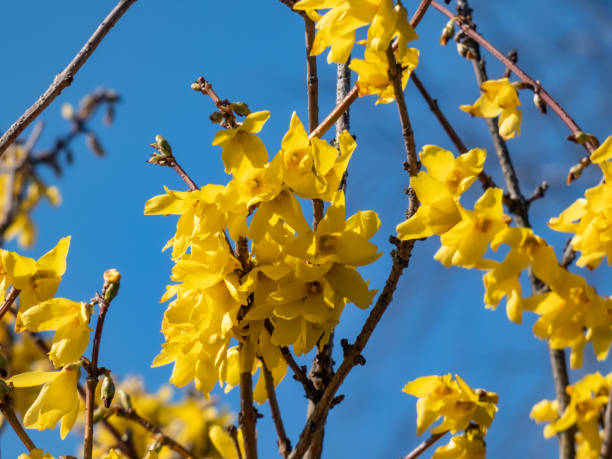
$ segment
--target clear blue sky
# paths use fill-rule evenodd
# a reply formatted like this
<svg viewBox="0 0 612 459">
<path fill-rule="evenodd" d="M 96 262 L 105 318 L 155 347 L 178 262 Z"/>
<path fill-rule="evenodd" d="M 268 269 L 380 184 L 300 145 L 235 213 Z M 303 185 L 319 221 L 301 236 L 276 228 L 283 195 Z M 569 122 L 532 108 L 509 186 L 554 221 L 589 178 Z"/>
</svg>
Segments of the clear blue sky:
<svg viewBox="0 0 612 459">
<path fill-rule="evenodd" d="M 61 180 L 47 176 L 60 187 L 64 201 L 59 209 L 42 208 L 34 215 L 41 230 L 38 242 L 28 255 L 38 257 L 65 235 L 73 235 L 68 268 L 58 294 L 75 300 L 88 299 L 101 285 L 102 271 L 115 266 L 123 275 L 121 291 L 110 312 L 103 335 L 101 363 L 118 375 L 143 374 L 151 391 L 166 383 L 172 367 L 148 368 L 163 339 L 159 331 L 164 307 L 158 301 L 166 286 L 172 264 L 168 254 L 159 251 L 176 228 L 174 217 L 143 217 L 144 201 L 162 191 L 162 185 L 184 190 L 184 185 L 170 170 L 145 164 L 155 134 L 162 133 L 171 143 L 181 163 L 199 185 L 226 182 L 218 148 L 210 145 L 217 128 L 207 121 L 213 109 L 211 102 L 188 88 L 200 74 L 212 82 L 220 97 L 246 101 L 253 110 L 271 110 L 271 117 L 261 134 L 271 155 L 277 151 L 294 109 L 306 121 L 304 34 L 302 20 L 279 2 L 223 2 L 146 0 L 137 2 L 108 36 L 71 85 L 41 116 L 47 126 L 38 147 L 51 147 L 54 138 L 68 129 L 59 112 L 63 102 L 75 102 L 98 86 L 116 89 L 122 96 L 114 126 L 105 129 L 98 120 L 93 123 L 109 155 L 105 159 L 93 158 L 80 138 L 75 145 L 76 161 Z M 326 433 L 325 456 L 387 458 L 406 454 L 420 441 L 415 434 L 415 399 L 399 391 L 408 380 L 431 374 L 458 373 L 471 385 L 500 393 L 499 412 L 487 438 L 490 457 L 554 457 L 556 440 L 543 441 L 542 429 L 527 418 L 531 405 L 554 395 L 546 344 L 532 337 L 530 318 L 520 327 L 509 322 L 502 307 L 496 313 L 483 309 L 481 273 L 459 269 L 447 270 L 431 258 L 439 243 L 435 237 L 417 246 L 393 303 L 364 353 L 368 365 L 354 369 L 340 392 L 347 398 L 331 412 Z M 479 30 L 504 52 L 517 47 L 521 66 L 548 89 L 587 131 L 603 138 L 610 134 L 610 109 L 612 98 L 612 4 L 607 0 L 557 0 L 498 2 L 471 0 Z M 4 64 L 0 77 L 0 130 L 4 130 L 28 107 L 79 49 L 115 1 L 5 2 L 0 20 L 0 50 Z M 404 215 L 407 178 L 402 166 L 404 154 L 395 105 L 374 107 L 374 97 L 357 100 L 350 115 L 358 146 L 349 168 L 347 203 L 349 215 L 360 209 L 376 209 L 384 223 L 375 240 L 386 255 L 362 273 L 381 289 L 390 265 L 388 237 Z M 565 237 L 547 230 L 544 223 L 600 179 L 591 172 L 569 189 L 563 178 L 583 152 L 565 139 L 567 132 L 555 115 L 541 116 L 523 94 L 523 135 L 509 143 L 526 195 L 544 179 L 551 185 L 547 198 L 531 207 L 536 230 L 560 249 Z M 419 26 L 421 58 L 418 74 L 461 133 L 466 145 L 492 148 L 484 122 L 458 111 L 459 104 L 472 103 L 479 95 L 470 64 L 458 56 L 452 43 L 444 49 L 437 41 L 446 19 L 432 9 Z M 418 145 L 435 144 L 453 148 L 412 85 L 406 93 Z M 305 419 L 305 400 L 297 383 L 288 376 L 279 389 L 279 399 L 294 444 Z M 335 69 L 319 58 L 321 116 L 334 107 Z M 264 418 L 258 424 L 261 457 L 276 457 L 276 440 L 268 409 L 263 407 Z M 366 314 L 349 306 L 336 336 L 353 340 Z M 73 454 L 78 437 L 66 448 L 58 445 L 59 432 L 34 434 L 33 439 L 56 454 Z M 13 458 L 24 450 L 7 428 L 0 439 L 3 457 Z M 606 294 L 611 294 L 605 267 L 588 277 Z M 587 347 L 584 369 L 610 372 L 609 361 L 597 365 Z M 503 183 L 492 153 L 485 168 L 499 183 Z M 237 412 L 237 390 L 219 403 Z M 499 77 L 504 70 L 488 56 L 490 77 Z M 413 10 L 418 1 L 406 0 L 405 7 Z M 572 381 L 582 373 L 572 372 Z"/>
</svg>

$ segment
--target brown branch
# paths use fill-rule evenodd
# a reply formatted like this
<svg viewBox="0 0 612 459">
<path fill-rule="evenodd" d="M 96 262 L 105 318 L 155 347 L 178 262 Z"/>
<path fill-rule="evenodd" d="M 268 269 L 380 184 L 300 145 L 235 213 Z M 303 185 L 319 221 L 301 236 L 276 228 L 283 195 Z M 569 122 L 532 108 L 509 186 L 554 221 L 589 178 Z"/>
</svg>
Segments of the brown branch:
<svg viewBox="0 0 612 459">
<path fill-rule="evenodd" d="M 9 423 L 17 435 L 29 452 L 37 448 L 24 429 L 11 406 L 10 405 L 6 397 L 0 404 L 0 410 L 5 418 Z"/>
<path fill-rule="evenodd" d="M 187 185 L 190 191 L 197 191 L 200 189 L 193 180 L 189 176 L 179 164 L 173 155 L 169 160 L 167 165 L 172 168 Z"/>
<path fill-rule="evenodd" d="M 568 128 L 573 135 L 583 132 L 577 123 L 573 119 L 561 106 L 537 81 L 532 78 L 489 42 L 485 38 L 475 31 L 472 25 L 466 21 L 466 18 L 461 16 L 458 17 L 446 8 L 433 0 L 430 5 L 449 18 L 455 18 L 455 21 L 466 35 L 478 43 L 486 49 L 522 80 L 538 90 L 541 98 L 557 115 Z M 586 150 L 591 154 L 594 150 L 594 146 L 589 142 L 582 144 Z"/>
<path fill-rule="evenodd" d="M 325 418 L 335 399 L 335 395 L 342 383 L 354 366 L 364 363 L 361 354 L 378 323 L 391 302 L 399 280 L 404 270 L 408 265 L 414 241 L 397 241 L 398 248 L 392 252 L 393 262 L 390 273 L 384 287 L 353 345 L 346 345 L 343 361 L 316 405 L 301 433 L 297 444 L 289 456 L 290 459 L 301 458 L 307 450 L 313 435 L 322 427 L 321 422 Z"/>
<path fill-rule="evenodd" d="M 253 399 L 252 376 L 250 371 L 240 373 L 240 398 L 241 410 L 239 414 L 239 420 L 242 430 L 244 442 L 244 447 L 246 459 L 257 459 L 257 452 L 256 429 L 257 415 L 253 403 Z"/>
<path fill-rule="evenodd" d="M 495 148 L 498 159 L 510 197 L 511 205 L 508 210 L 517 216 L 517 225 L 531 229 L 528 212 L 529 208 L 528 202 L 521 191 L 517 174 L 514 168 L 507 145 L 499 133 L 496 120 L 488 117 L 486 120 Z M 495 50 L 493 54 L 497 57 L 501 56 L 504 64 L 523 79 L 528 78 L 517 66 L 497 50 L 473 30 L 473 25 L 471 21 L 471 11 L 466 0 L 457 0 L 457 11 L 463 22 L 459 22 L 463 30 L 474 42 L 469 44 L 472 48 L 475 57 L 472 61 L 475 74 L 479 86 L 487 80 L 486 65 L 480 54 L 479 44 Z M 569 397 L 565 391 L 569 383 L 565 353 L 563 349 L 553 349 L 549 347 L 549 353 L 560 411 L 561 414 L 569 404 Z M 559 433 L 560 459 L 573 459 L 575 454 L 575 429 L 568 429 Z M 530 269 L 529 276 L 533 293 L 547 291 L 548 287 L 535 277 Z M 434 2 L 431 4 L 444 13 L 449 11 Z M 561 107 L 553 101 L 559 109 Z"/>
<path fill-rule="evenodd" d="M 602 444 L 600 452 L 600 459 L 612 459 L 612 384 L 611 386 L 609 394 L 609 399 L 606 405 L 604 416 L 604 422 L 603 437 Z"/>
<path fill-rule="evenodd" d="M 242 452 L 239 441 L 238 434 L 238 430 L 235 425 L 232 424 L 227 427 L 227 431 L 232 440 L 237 456 L 238 459 L 243 459 Z"/>
<path fill-rule="evenodd" d="M 12 305 L 19 295 L 21 291 L 21 290 L 13 288 L 12 288 L 10 292 L 5 299 L 3 303 L 0 307 L 0 319 L 5 315 L 7 311 L 11 310 Z"/>
<path fill-rule="evenodd" d="M 117 416 L 125 418 L 138 424 L 153 435 L 157 441 L 163 445 L 167 446 L 183 457 L 189 459 L 197 459 L 197 457 L 182 445 L 162 432 L 160 428 L 141 416 L 132 408 L 127 409 L 122 407 L 117 406 L 113 407 L 113 411 Z"/>
<path fill-rule="evenodd" d="M 286 433 L 282 419 L 278 402 L 276 395 L 273 377 L 270 371 L 267 367 L 263 358 L 260 358 L 262 366 L 262 372 L 265 379 L 265 387 L 270 407 L 272 418 L 277 432 L 279 453 L 283 458 L 287 458 L 289 453 L 291 450 L 291 443 Z"/>
<path fill-rule="evenodd" d="M 424 452 L 431 446 L 441 438 L 449 432 L 447 431 L 437 434 L 433 434 L 427 439 L 417 446 L 416 448 L 402 459 L 414 459 L 421 455 Z"/>
<path fill-rule="evenodd" d="M 320 137 L 326 133 L 337 121 L 342 115 L 358 97 L 358 89 L 356 85 L 354 85 L 345 97 L 315 129 L 311 131 L 309 138 Z M 414 27 L 416 27 L 423 17 L 429 6 L 434 3 L 432 0 L 421 0 L 421 1 L 416 11 L 410 20 L 410 24 Z"/>
<path fill-rule="evenodd" d="M 30 108 L 28 108 L 14 124 L 4 133 L 0 139 L 0 157 L 4 152 L 8 146 L 16 140 L 18 136 L 65 88 L 71 84 L 76 74 L 88 59 L 110 30 L 136 0 L 121 0 L 98 27 L 79 52 L 62 72 L 57 75 L 49 87 Z"/>
</svg>

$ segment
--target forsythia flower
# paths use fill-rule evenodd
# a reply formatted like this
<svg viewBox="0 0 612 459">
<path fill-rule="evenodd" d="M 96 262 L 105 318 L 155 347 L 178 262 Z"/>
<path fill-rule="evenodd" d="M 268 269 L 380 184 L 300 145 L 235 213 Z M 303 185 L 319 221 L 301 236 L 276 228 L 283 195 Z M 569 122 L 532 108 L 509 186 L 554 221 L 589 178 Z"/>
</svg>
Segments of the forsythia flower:
<svg viewBox="0 0 612 459">
<path fill-rule="evenodd" d="M 437 448 L 431 459 L 485 459 L 486 455 L 486 446 L 484 440 L 485 433 L 476 427 L 466 429 L 465 433 L 461 435 L 457 435 L 452 437 L 448 444 Z"/>
<path fill-rule="evenodd" d="M 609 398 L 610 386 L 612 379 L 612 372 L 605 377 L 598 373 L 587 375 L 573 385 L 567 387 L 567 392 L 570 397 L 570 403 L 562 414 L 558 417 L 557 407 L 554 402 L 545 400 L 535 405 L 532 410 L 530 416 L 537 422 L 552 422 L 544 428 L 544 438 L 549 438 L 564 430 L 576 425 L 581 436 L 581 442 L 589 445 L 582 445 L 583 454 L 593 451 L 599 452 L 601 448 L 601 439 L 598 426 L 600 418 Z"/>
<path fill-rule="evenodd" d="M 210 437 L 215 447 L 221 454 L 224 459 L 238 459 L 238 454 L 234 442 L 225 428 L 215 425 L 210 430 Z M 241 457 L 245 457 L 243 436 L 241 429 L 238 429 L 238 443 L 241 453 Z"/>
<path fill-rule="evenodd" d="M 66 258 L 70 242 L 70 236 L 61 239 L 55 247 L 44 255 L 38 261 L 14 253 L 3 250 L 0 253 L 1 260 L 7 283 L 13 285 L 14 288 L 21 290 L 19 314 L 16 323 L 16 331 L 22 331 L 21 317 L 30 307 L 54 296 L 61 281 L 61 277 L 66 269 Z"/>
<path fill-rule="evenodd" d="M 517 91 L 512 85 L 507 78 L 502 78 L 498 80 L 490 80 L 483 83 L 480 88 L 482 93 L 478 100 L 472 105 L 463 105 L 459 108 L 473 116 L 487 118 L 491 118 L 499 116 L 498 124 L 499 130 L 499 134 L 506 140 L 513 138 L 516 134 L 520 135 L 520 128 L 522 116 L 521 111 L 516 107 L 520 106 L 520 102 Z"/>
<path fill-rule="evenodd" d="M 359 90 L 359 97 L 375 94 L 379 96 L 374 104 L 385 103 L 389 103 L 395 100 L 395 93 L 392 82 L 389 78 L 389 65 L 385 51 L 375 51 L 366 47 L 364 54 L 364 59 L 352 59 L 349 67 L 359 75 L 356 84 Z M 401 66 L 402 70 L 401 83 L 404 90 L 412 71 L 418 65 L 419 57 L 419 51 L 414 48 L 408 48 L 402 57 L 397 59 L 397 63 Z"/>
<path fill-rule="evenodd" d="M 254 167 L 262 167 L 268 159 L 268 155 L 265 146 L 259 137 L 254 135 L 260 131 L 270 115 L 268 111 L 260 111 L 249 114 L 237 128 L 233 129 L 223 129 L 218 131 L 212 144 L 221 146 L 223 148 L 222 155 L 222 159 L 225 165 L 226 173 L 230 173 L 239 167 L 244 160 L 248 160 Z"/>
<path fill-rule="evenodd" d="M 548 223 L 551 228 L 557 231 L 575 233 L 571 242 L 573 249 L 582 253 L 576 265 L 593 269 L 599 265 L 605 256 L 608 260 L 608 265 L 612 265 L 612 162 L 606 161 L 599 164 L 603 171 L 605 181 L 601 184 L 585 191 L 585 198 L 580 198 L 566 209 L 556 218 L 552 218 Z M 597 161 L 604 161 L 608 156 L 612 156 L 612 135 L 602 145 L 591 157 L 595 157 Z M 610 154 L 605 153 L 599 154 L 603 150 L 611 150 Z"/>
<path fill-rule="evenodd" d="M 79 408 L 79 399 L 77 388 L 80 370 L 80 362 L 64 366 L 60 371 L 50 372 L 40 371 L 21 373 L 10 378 L 6 381 L 17 387 L 27 387 L 43 385 L 42 389 L 34 402 L 26 413 L 23 420 L 24 427 L 40 430 L 51 429 L 55 428 L 57 422 L 61 420 L 60 438 L 64 439 L 75 423 Z"/>
<path fill-rule="evenodd" d="M 40 449 L 35 449 L 26 454 L 22 454 L 18 456 L 18 459 L 54 459 L 53 456 L 46 452 Z"/>
<path fill-rule="evenodd" d="M 449 430 L 453 433 L 462 430 L 467 429 L 470 423 L 476 423 L 484 433 L 491 423 L 497 410 L 498 395 L 481 389 L 473 390 L 457 374 L 453 380 L 449 373 L 444 376 L 431 376 L 421 377 L 406 384 L 402 391 L 420 398 L 417 402 L 417 435 L 422 435 L 438 418 L 443 418 L 441 424 L 431 430 L 432 434 L 439 433 Z"/>
</svg>

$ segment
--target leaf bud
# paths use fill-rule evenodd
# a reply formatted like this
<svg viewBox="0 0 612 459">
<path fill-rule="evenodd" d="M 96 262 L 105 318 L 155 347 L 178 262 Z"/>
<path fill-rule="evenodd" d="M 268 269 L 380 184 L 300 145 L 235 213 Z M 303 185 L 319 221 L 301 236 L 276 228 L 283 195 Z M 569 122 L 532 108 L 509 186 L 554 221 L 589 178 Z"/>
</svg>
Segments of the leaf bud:
<svg viewBox="0 0 612 459">
<path fill-rule="evenodd" d="M 469 60 L 474 59 L 475 59 L 475 56 L 471 49 L 468 46 L 461 42 L 457 42 L 457 51 L 459 55 Z"/>
<path fill-rule="evenodd" d="M 212 123 L 219 124 L 224 118 L 222 113 L 217 111 L 212 113 L 209 118 Z"/>
<path fill-rule="evenodd" d="M 96 105 L 96 98 L 90 94 L 88 94 L 81 99 L 80 106 L 79 117 L 83 120 L 89 117 L 92 113 Z"/>
<path fill-rule="evenodd" d="M 103 407 L 98 407 L 94 412 L 93 420 L 94 424 L 99 422 L 104 418 L 107 413 L 106 409 L 102 408 Z"/>
<path fill-rule="evenodd" d="M 449 40 L 453 38 L 455 33 L 454 24 L 454 19 L 450 19 L 452 20 L 448 21 L 444 28 L 443 27 L 442 33 L 440 39 L 440 43 L 443 47 L 444 46 L 448 43 Z"/>
<path fill-rule="evenodd" d="M 115 394 L 115 386 L 112 379 L 109 375 L 104 375 L 101 386 L 101 397 L 104 404 L 105 408 L 109 408 L 111 404 Z"/>
<path fill-rule="evenodd" d="M 119 403 L 121 407 L 125 410 L 131 410 L 132 408 L 132 404 L 130 396 L 124 391 L 122 389 L 118 389 L 117 394 L 119 398 Z"/>
<path fill-rule="evenodd" d="M 164 137 L 158 134 L 155 138 L 155 145 L 158 150 L 163 154 L 166 156 L 172 156 L 172 150 L 169 144 Z"/>
<path fill-rule="evenodd" d="M 3 398 L 7 396 L 11 392 L 11 388 L 5 381 L 0 379 L 0 398 Z"/>
<path fill-rule="evenodd" d="M 86 143 L 88 147 L 95 155 L 99 156 L 103 156 L 105 152 L 103 148 L 99 142 L 96 136 L 92 133 L 88 133 L 86 137 Z"/>
<path fill-rule="evenodd" d="M 4 352 L 0 352 L 0 377 L 5 379 L 8 374 L 8 367 L 9 365 L 7 357 Z"/>
<path fill-rule="evenodd" d="M 547 110 L 547 108 L 546 104 L 539 94 L 539 92 L 534 92 L 533 101 L 534 105 L 539 109 L 542 114 L 546 114 Z"/>
<path fill-rule="evenodd" d="M 104 276 L 103 295 L 106 302 L 112 301 L 119 291 L 121 275 L 116 269 L 110 269 L 104 272 Z"/>
<path fill-rule="evenodd" d="M 64 119 L 69 120 L 73 118 L 74 116 L 74 109 L 71 103 L 64 103 L 61 107 L 61 115 Z"/>
<path fill-rule="evenodd" d="M 110 102 L 115 102 L 119 101 L 119 95 L 113 90 L 110 89 L 105 91 L 106 99 Z"/>
<path fill-rule="evenodd" d="M 191 90 L 198 91 L 198 92 L 202 90 L 202 88 L 200 84 L 196 82 L 195 82 L 190 85 Z"/>
<path fill-rule="evenodd" d="M 568 136 L 566 139 L 578 144 L 583 145 L 588 142 L 592 144 L 597 148 L 599 146 L 599 142 L 597 138 L 592 134 L 587 133 L 580 131 L 575 133 Z"/>
<path fill-rule="evenodd" d="M 247 104 L 243 102 L 233 102 L 229 104 L 231 108 L 237 115 L 244 116 L 248 116 L 251 112 Z"/>
</svg>

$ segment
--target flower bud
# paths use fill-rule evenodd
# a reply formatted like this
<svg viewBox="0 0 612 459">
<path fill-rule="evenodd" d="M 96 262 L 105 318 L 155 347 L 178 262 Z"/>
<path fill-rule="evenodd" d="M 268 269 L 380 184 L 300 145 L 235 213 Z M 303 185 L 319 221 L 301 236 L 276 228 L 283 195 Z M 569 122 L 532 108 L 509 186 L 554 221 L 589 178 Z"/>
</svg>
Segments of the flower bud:
<svg viewBox="0 0 612 459">
<path fill-rule="evenodd" d="M 442 31 L 442 33 L 440 39 L 440 43 L 442 46 L 446 45 L 449 40 L 452 39 L 455 33 L 454 24 L 454 19 L 451 19 L 445 26 Z"/>
<path fill-rule="evenodd" d="M 115 394 L 115 386 L 111 377 L 107 375 L 104 375 L 101 386 L 101 397 L 104 404 L 105 408 L 109 408 L 111 404 Z"/>
<path fill-rule="evenodd" d="M 86 143 L 88 147 L 95 155 L 99 156 L 103 156 L 105 152 L 103 148 L 99 142 L 96 136 L 92 133 L 88 133 L 86 136 Z"/>
<path fill-rule="evenodd" d="M 130 396 L 125 392 L 121 389 L 120 388 L 117 392 L 119 399 L 119 403 L 121 407 L 125 410 L 130 410 L 132 409 L 132 405 Z"/>
<path fill-rule="evenodd" d="M 158 150 L 163 154 L 166 156 L 172 156 L 172 150 L 169 144 L 164 137 L 158 134 L 155 138 L 155 145 Z"/>
<path fill-rule="evenodd" d="M 103 291 L 102 291 L 105 301 L 108 302 L 112 301 L 117 294 L 120 286 L 120 282 L 121 276 L 119 272 L 115 269 L 110 269 L 104 272 L 104 280 Z"/>
<path fill-rule="evenodd" d="M 118 102 L 119 100 L 119 95 L 113 90 L 109 90 L 111 89 L 105 91 L 106 99 L 110 102 Z"/>
<path fill-rule="evenodd" d="M 104 418 L 107 413 L 106 409 L 102 408 L 103 407 L 98 407 L 94 412 L 93 420 L 94 424 L 99 422 Z"/>
<path fill-rule="evenodd" d="M 247 104 L 243 102 L 233 102 L 229 104 L 231 108 L 237 115 L 244 116 L 248 116 L 251 112 Z"/>
<path fill-rule="evenodd" d="M 73 118 L 74 116 L 74 109 L 71 103 L 64 103 L 61 107 L 61 115 L 64 119 L 69 120 Z"/>
<path fill-rule="evenodd" d="M 202 88 L 200 84 L 196 82 L 195 82 L 190 85 L 190 88 L 195 91 L 201 91 Z"/>
<path fill-rule="evenodd" d="M 212 113 L 209 118 L 212 123 L 219 124 L 224 118 L 222 113 L 217 111 Z"/>
<path fill-rule="evenodd" d="M 81 99 L 80 104 L 80 108 L 79 117 L 83 120 L 89 117 L 92 113 L 96 105 L 96 98 L 90 94 L 89 94 Z"/>
</svg>

